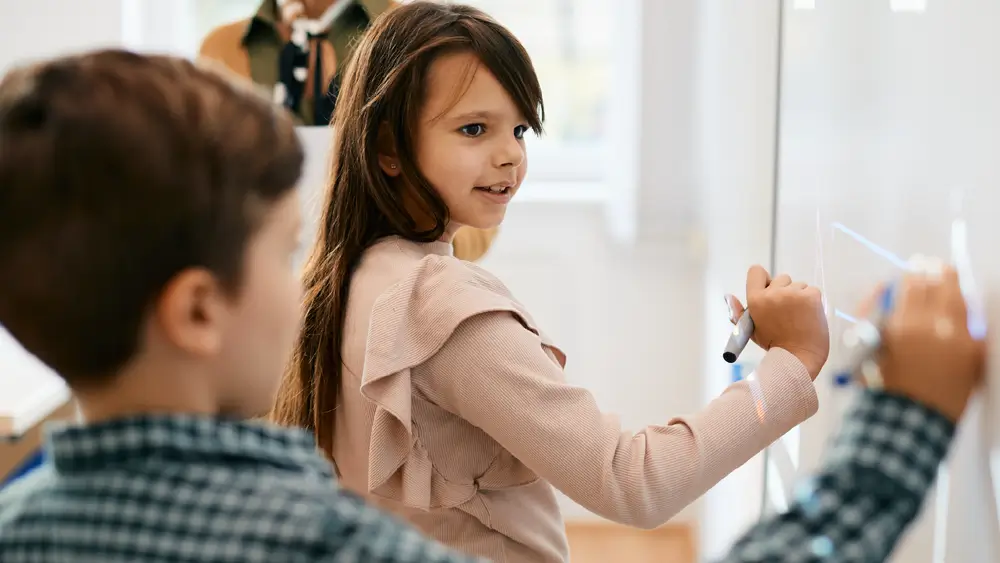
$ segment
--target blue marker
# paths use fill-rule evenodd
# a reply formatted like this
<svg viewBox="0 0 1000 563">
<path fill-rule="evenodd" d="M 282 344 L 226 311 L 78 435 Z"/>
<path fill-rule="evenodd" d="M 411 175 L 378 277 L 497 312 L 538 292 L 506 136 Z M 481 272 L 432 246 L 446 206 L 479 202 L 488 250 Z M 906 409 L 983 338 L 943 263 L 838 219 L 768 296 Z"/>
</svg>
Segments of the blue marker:
<svg viewBox="0 0 1000 563">
<path fill-rule="evenodd" d="M 849 359 L 843 368 L 834 374 L 834 384 L 838 386 L 848 386 L 852 381 L 855 375 L 860 369 L 870 388 L 877 388 L 881 386 L 881 382 L 876 375 L 867 370 L 862 369 L 865 363 L 871 360 L 881 346 L 882 342 L 879 328 L 885 317 L 891 312 L 894 301 L 894 284 L 890 284 L 884 289 L 874 310 L 868 319 L 861 320 L 845 334 L 845 339 L 850 338 L 854 339 Z"/>
</svg>

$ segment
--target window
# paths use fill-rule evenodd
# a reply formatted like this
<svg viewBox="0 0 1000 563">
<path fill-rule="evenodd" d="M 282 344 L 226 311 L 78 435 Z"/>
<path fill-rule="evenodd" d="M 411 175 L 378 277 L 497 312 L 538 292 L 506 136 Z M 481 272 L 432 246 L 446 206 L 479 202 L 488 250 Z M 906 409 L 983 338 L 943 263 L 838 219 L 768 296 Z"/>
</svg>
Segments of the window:
<svg viewBox="0 0 1000 563">
<path fill-rule="evenodd" d="M 604 0 L 462 0 L 487 12 L 510 29 L 524 44 L 532 58 L 548 101 L 547 136 L 554 141 L 571 145 L 582 145 L 601 141 L 605 130 L 605 109 L 609 87 L 608 71 L 612 49 L 610 23 L 615 3 Z"/>
<path fill-rule="evenodd" d="M 530 138 L 528 142 L 531 153 L 529 182 L 598 182 L 603 178 L 604 148 L 607 143 L 607 112 L 611 80 L 610 71 L 615 50 L 612 42 L 617 34 L 615 11 L 617 3 L 607 0 L 460 0 L 488 13 L 512 31 L 524 45 L 531 57 L 540 79 L 546 102 L 546 134 L 539 138 Z"/>
</svg>

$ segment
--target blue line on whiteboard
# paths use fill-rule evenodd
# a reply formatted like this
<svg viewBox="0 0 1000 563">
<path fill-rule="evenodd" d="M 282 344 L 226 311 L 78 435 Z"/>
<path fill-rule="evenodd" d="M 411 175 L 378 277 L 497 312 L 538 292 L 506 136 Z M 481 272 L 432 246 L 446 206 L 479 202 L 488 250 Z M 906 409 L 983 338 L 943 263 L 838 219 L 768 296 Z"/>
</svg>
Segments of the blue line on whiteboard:
<svg viewBox="0 0 1000 563">
<path fill-rule="evenodd" d="M 848 322 L 855 323 L 860 322 L 857 318 L 850 315 L 844 312 L 839 309 L 834 309 L 834 314 L 835 316 L 848 321 Z"/>
<path fill-rule="evenodd" d="M 966 301 L 968 312 L 968 328 L 971 335 L 977 339 L 984 339 L 987 333 L 987 323 L 980 292 L 974 279 L 968 247 L 967 228 L 965 221 L 961 219 L 954 219 L 952 225 L 952 260 L 958 273 L 961 291 Z"/>
<path fill-rule="evenodd" d="M 888 250 L 871 241 L 865 237 L 838 222 L 833 222 L 831 226 L 853 238 L 873 252 L 889 261 L 899 268 L 907 271 L 911 269 L 909 263 Z"/>
</svg>

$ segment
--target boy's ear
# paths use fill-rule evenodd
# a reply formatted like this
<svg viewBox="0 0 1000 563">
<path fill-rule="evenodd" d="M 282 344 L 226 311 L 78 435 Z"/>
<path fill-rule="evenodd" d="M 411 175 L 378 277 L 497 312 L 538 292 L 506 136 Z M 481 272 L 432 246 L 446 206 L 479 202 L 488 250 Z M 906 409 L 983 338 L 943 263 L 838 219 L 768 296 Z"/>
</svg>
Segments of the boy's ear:
<svg viewBox="0 0 1000 563">
<path fill-rule="evenodd" d="M 384 123 L 380 126 L 377 140 L 378 156 L 379 165 L 383 172 L 390 177 L 397 177 L 401 173 L 399 160 L 397 156 L 396 145 L 395 141 L 388 124 Z"/>
<path fill-rule="evenodd" d="M 192 355 L 205 357 L 217 354 L 222 345 L 227 299 L 222 289 L 213 275 L 204 269 L 189 269 L 179 274 L 168 283 L 155 305 L 155 312 L 161 333 L 167 340 L 171 346 Z"/>
</svg>

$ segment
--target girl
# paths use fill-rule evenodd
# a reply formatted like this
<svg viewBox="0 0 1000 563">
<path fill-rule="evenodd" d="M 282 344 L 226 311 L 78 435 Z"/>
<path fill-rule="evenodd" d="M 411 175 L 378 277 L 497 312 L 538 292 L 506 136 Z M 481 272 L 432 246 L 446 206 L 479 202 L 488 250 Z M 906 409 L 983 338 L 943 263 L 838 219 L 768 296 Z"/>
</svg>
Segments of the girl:
<svg viewBox="0 0 1000 563">
<path fill-rule="evenodd" d="M 332 183 L 306 278 L 305 327 L 272 416 L 279 423 L 308 427 L 336 464 L 343 485 L 410 522 L 432 537 L 472 554 L 498 561 L 565 561 L 568 557 L 565 533 L 553 486 L 599 515 L 644 529 L 658 526 L 788 430 L 809 417 L 818 408 L 812 382 L 826 358 L 829 340 L 818 291 L 780 276 L 770 281 L 763 269 L 754 268 L 748 278 L 748 295 L 756 323 L 755 341 L 769 350 L 753 381 L 735 384 L 698 414 L 630 433 L 601 411 L 588 390 L 567 384 L 562 374 L 565 357 L 497 278 L 480 268 L 452 257 L 449 241 L 459 227 L 496 228 L 524 178 L 527 163 L 523 135 L 542 128 L 543 105 L 539 84 L 526 51 L 506 29 L 474 8 L 414 1 L 382 15 L 359 43 L 346 72 L 334 118 Z"/>
</svg>

